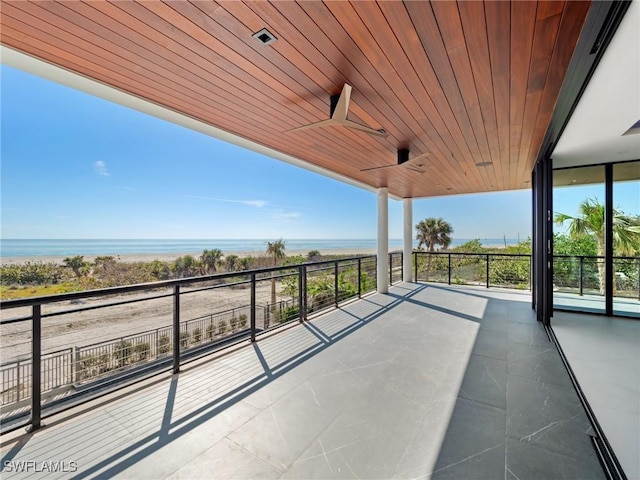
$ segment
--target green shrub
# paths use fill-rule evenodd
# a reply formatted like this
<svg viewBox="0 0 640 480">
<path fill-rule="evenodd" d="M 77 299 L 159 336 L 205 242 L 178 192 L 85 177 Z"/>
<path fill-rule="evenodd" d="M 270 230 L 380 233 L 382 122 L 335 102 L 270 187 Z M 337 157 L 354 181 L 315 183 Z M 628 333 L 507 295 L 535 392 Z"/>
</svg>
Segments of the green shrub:
<svg viewBox="0 0 640 480">
<path fill-rule="evenodd" d="M 227 324 L 226 321 L 222 320 L 218 323 L 218 335 L 222 335 L 226 332 L 227 328 Z"/>
<path fill-rule="evenodd" d="M 135 345 L 134 350 L 133 350 L 136 355 L 136 361 L 142 361 L 148 359 L 150 356 L 151 348 L 149 342 L 142 342 L 144 343 L 139 343 Z"/>
<path fill-rule="evenodd" d="M 238 320 L 235 316 L 231 316 L 233 317 L 230 320 L 230 327 L 232 332 L 234 332 L 237 330 L 238 326 Z"/>
<path fill-rule="evenodd" d="M 188 331 L 184 331 L 180 333 L 180 346 L 184 348 L 186 348 L 187 347 L 189 343 L 190 334 Z"/>
<path fill-rule="evenodd" d="M 158 351 L 160 355 L 168 353 L 172 351 L 172 347 L 171 342 L 169 336 L 165 334 L 165 335 L 160 336 L 159 340 L 158 341 Z"/>
<path fill-rule="evenodd" d="M 239 325 L 242 329 L 243 328 L 246 326 L 247 322 L 247 315 L 245 314 L 241 314 L 239 317 Z"/>
<path fill-rule="evenodd" d="M 291 306 L 284 309 L 281 316 L 280 323 L 283 323 L 299 318 L 300 310 L 298 306 Z"/>
<path fill-rule="evenodd" d="M 211 339 L 214 337 L 215 333 L 215 328 L 213 324 L 209 324 L 206 329 L 206 337 L 207 339 Z"/>
<path fill-rule="evenodd" d="M 113 355 L 114 359 L 116 359 L 120 367 L 124 366 L 131 361 L 133 350 L 133 346 L 131 342 L 122 340 L 115 344 Z"/>
<path fill-rule="evenodd" d="M 192 343 L 197 343 L 201 342 L 202 338 L 202 332 L 200 328 L 196 328 L 193 332 L 193 336 Z"/>
</svg>

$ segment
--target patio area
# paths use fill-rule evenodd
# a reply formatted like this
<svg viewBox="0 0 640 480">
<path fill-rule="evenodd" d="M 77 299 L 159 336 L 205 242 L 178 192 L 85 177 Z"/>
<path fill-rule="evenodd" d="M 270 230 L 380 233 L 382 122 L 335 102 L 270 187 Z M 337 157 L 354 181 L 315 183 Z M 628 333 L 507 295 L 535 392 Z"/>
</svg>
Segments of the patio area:
<svg viewBox="0 0 640 480">
<path fill-rule="evenodd" d="M 43 422 L 48 426 L 32 435 L 14 431 L 2 439 L 3 478 L 28 478 L 48 473 L 51 477 L 102 478 L 494 478 L 520 479 L 547 478 L 605 478 L 589 438 L 591 427 L 558 354 L 532 313 L 530 293 L 495 289 L 402 283 L 391 288 L 388 295 L 375 294 L 346 304 L 339 309 L 242 346 L 222 356 L 205 358 L 185 366 L 179 375 L 162 375 Z"/>
</svg>

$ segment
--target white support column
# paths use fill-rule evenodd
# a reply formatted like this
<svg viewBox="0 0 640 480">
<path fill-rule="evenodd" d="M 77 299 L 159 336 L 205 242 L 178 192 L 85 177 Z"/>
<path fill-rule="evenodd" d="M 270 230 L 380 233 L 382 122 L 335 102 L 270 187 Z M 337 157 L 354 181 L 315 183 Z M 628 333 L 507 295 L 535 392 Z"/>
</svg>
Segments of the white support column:
<svg viewBox="0 0 640 480">
<path fill-rule="evenodd" d="M 384 187 L 378 189 L 378 214 L 377 237 L 377 292 L 385 294 L 388 293 L 389 285 L 389 266 L 388 243 L 388 188 Z"/>
<path fill-rule="evenodd" d="M 413 233 L 412 204 L 412 199 L 408 198 L 409 199 L 403 199 L 403 233 L 404 237 L 403 248 L 403 282 L 413 282 L 413 277 L 412 267 Z"/>
</svg>

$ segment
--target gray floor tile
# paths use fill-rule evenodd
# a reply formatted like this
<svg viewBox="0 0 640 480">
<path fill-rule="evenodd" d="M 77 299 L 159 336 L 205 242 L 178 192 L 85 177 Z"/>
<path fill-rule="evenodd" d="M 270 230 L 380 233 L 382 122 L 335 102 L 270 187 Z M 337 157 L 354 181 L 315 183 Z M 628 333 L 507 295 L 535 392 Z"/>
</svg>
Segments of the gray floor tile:
<svg viewBox="0 0 640 480">
<path fill-rule="evenodd" d="M 507 360 L 507 337 L 506 332 L 499 332 L 488 330 L 479 330 L 471 353 L 501 360 Z"/>
<path fill-rule="evenodd" d="M 590 423 L 575 392 L 563 387 L 551 384 L 542 383 L 522 377 L 507 376 L 507 423 L 506 428 L 507 436 L 525 443 L 529 443 L 566 456 L 588 460 L 593 458 L 594 453 L 588 435 L 593 433 Z"/>
<path fill-rule="evenodd" d="M 516 342 L 528 345 L 545 346 L 550 346 L 552 345 L 542 325 L 537 324 L 513 323 L 508 323 L 507 338 L 509 342 Z"/>
<path fill-rule="evenodd" d="M 459 398 L 456 404 L 442 445 L 434 469 L 432 478 L 463 478 L 472 473 L 479 478 L 500 478 L 504 477 L 505 459 L 505 425 L 506 419 L 504 410 Z"/>
<path fill-rule="evenodd" d="M 468 362 L 462 384 L 459 390 L 459 395 L 463 398 L 490 405 L 502 409 L 506 409 L 506 385 L 507 363 L 506 361 L 478 355 L 471 355 Z"/>
<path fill-rule="evenodd" d="M 522 343 L 514 342 L 508 344 L 508 375 L 529 378 L 540 382 L 556 384 L 571 389 L 573 388 L 572 384 L 565 367 L 555 347 L 551 344 L 544 346 L 527 345 Z"/>
<path fill-rule="evenodd" d="M 225 439 L 217 443 L 203 452 L 166 478 L 170 480 L 191 479 L 223 480 L 230 479 L 279 479 L 283 472 L 272 465 L 258 458 L 232 442 Z"/>
<path fill-rule="evenodd" d="M 510 438 L 507 441 L 507 480 L 546 480 L 555 479 L 578 480 L 602 480 L 606 478 L 601 467 L 594 454 L 588 459 L 568 457 L 555 452 L 514 439 Z"/>
</svg>

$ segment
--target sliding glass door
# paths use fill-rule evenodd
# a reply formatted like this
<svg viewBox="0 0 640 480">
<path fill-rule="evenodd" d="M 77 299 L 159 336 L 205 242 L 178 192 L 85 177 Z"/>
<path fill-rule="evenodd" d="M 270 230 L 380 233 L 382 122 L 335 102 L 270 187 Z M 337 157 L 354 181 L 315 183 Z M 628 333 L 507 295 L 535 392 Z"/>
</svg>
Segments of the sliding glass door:
<svg viewBox="0 0 640 480">
<path fill-rule="evenodd" d="M 557 309 L 640 317 L 640 161 L 608 165 L 601 165 L 554 170 L 553 174 L 554 236 L 553 286 L 553 306 Z"/>
</svg>

